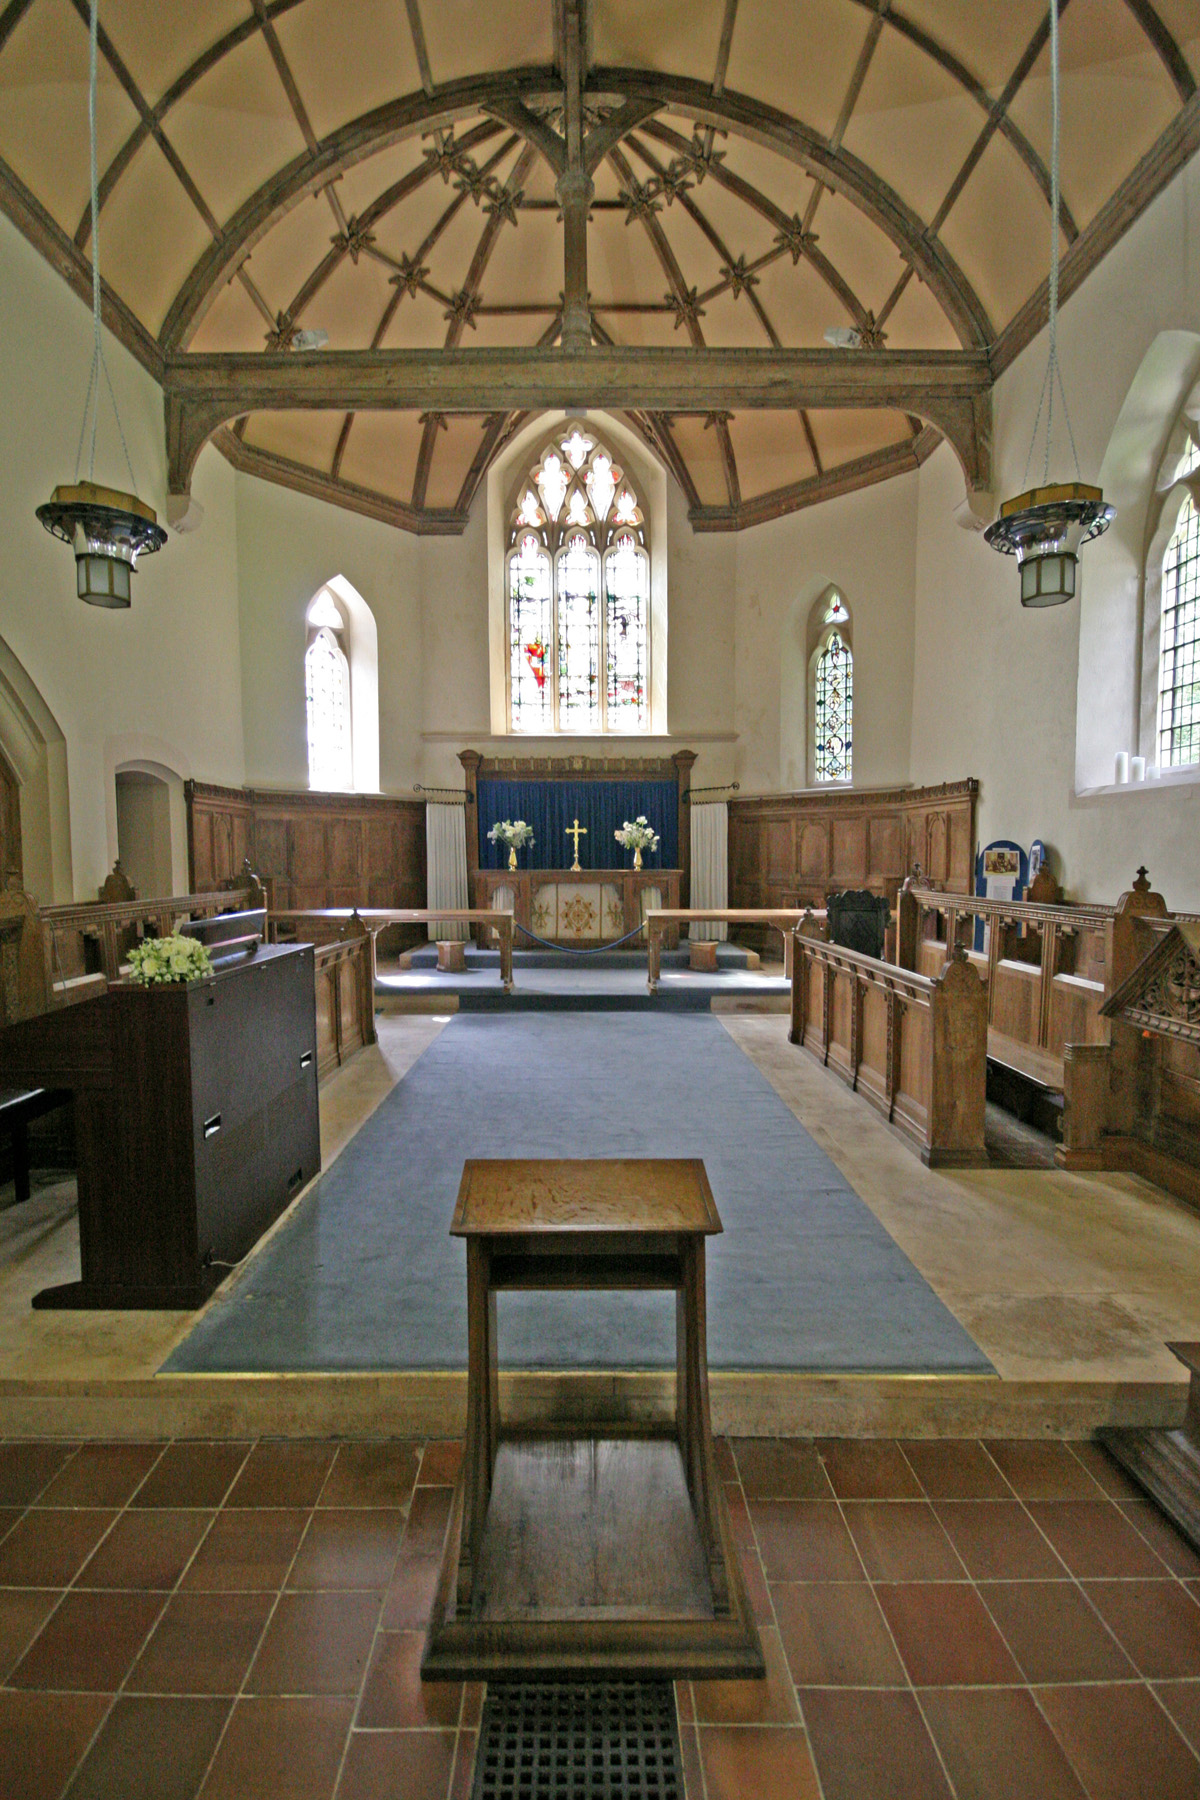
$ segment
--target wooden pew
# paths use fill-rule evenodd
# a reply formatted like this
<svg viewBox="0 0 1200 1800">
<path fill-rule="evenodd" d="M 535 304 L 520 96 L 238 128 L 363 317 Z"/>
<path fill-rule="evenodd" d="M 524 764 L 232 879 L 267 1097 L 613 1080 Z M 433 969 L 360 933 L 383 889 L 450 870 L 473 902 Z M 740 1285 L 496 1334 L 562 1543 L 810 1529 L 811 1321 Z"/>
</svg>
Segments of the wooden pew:
<svg viewBox="0 0 1200 1800">
<path fill-rule="evenodd" d="M 907 1139 L 929 1166 L 979 1166 L 987 1163 L 984 1138 L 987 1043 L 987 993 L 985 984 L 960 947 L 934 979 L 823 941 L 800 930 L 794 937 L 791 1042 L 808 1050 L 855 1089 Z"/>
<path fill-rule="evenodd" d="M 1007 902 L 929 889 L 910 879 L 901 890 L 898 903 L 898 961 L 902 967 L 935 977 L 957 946 L 986 980 L 988 999 L 988 1054 L 991 1059 L 1050 1092 L 1061 1093 L 1066 1045 L 1107 1042 L 1108 1029 L 1100 1014 L 1106 991 L 1106 941 L 1115 908 L 1101 905 L 1076 906 L 1045 899 Z M 986 923 L 986 949 L 974 949 L 975 920 Z"/>
</svg>

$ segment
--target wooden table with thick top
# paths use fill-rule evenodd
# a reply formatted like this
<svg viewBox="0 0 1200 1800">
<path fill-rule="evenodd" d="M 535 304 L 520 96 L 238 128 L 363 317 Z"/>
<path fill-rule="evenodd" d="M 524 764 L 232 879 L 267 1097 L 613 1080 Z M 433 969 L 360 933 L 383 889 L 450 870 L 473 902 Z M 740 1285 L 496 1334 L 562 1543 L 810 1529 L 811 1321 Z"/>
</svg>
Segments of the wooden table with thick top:
<svg viewBox="0 0 1200 1800">
<path fill-rule="evenodd" d="M 547 1678 L 649 1674 L 730 1678 L 761 1676 L 765 1667 L 715 1467 L 709 1405 L 706 1346 L 705 1238 L 723 1229 L 700 1159 L 540 1160 L 477 1159 L 466 1162 L 450 1233 L 466 1238 L 469 1342 L 466 1444 L 422 1666 L 426 1678 L 481 1679 L 535 1672 Z M 499 1418 L 496 1293 L 516 1289 L 673 1289 L 676 1295 L 676 1418 L 656 1430 L 504 1431 Z"/>
</svg>

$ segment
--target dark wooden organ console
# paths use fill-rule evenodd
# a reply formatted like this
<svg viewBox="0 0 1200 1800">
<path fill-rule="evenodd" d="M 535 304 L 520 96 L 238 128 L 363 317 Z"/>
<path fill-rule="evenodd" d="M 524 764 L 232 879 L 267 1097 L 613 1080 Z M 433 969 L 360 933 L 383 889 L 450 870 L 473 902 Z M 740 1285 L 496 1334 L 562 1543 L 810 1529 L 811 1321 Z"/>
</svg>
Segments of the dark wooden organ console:
<svg viewBox="0 0 1200 1800">
<path fill-rule="evenodd" d="M 0 1034 L 0 1085 L 68 1089 L 74 1093 L 77 1142 L 81 1279 L 36 1293 L 32 1304 L 42 1308 L 197 1308 L 320 1168 L 313 946 L 252 945 L 216 962 L 213 976 L 185 985 L 111 985 L 106 993 L 10 1026 Z"/>
</svg>

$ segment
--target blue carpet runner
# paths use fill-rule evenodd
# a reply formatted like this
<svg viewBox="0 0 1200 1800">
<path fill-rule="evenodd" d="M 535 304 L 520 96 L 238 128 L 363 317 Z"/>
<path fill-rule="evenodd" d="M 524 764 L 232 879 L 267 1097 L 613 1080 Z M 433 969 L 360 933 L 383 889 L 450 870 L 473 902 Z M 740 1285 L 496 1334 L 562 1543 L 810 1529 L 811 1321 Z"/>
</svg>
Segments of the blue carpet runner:
<svg viewBox="0 0 1200 1800">
<path fill-rule="evenodd" d="M 985 1356 L 716 1018 L 706 1014 L 543 1013 L 456 1016 L 372 1115 L 275 1236 L 230 1283 L 163 1367 L 188 1372 L 462 1369 L 467 1349 L 465 1252 L 448 1234 L 465 1157 L 702 1156 L 726 1230 L 709 1241 L 709 1357 L 712 1368 L 890 1372 L 991 1373 Z M 673 1294 L 521 1294 L 499 1296 L 500 1350 L 507 1366 L 541 1369 L 674 1366 Z"/>
</svg>

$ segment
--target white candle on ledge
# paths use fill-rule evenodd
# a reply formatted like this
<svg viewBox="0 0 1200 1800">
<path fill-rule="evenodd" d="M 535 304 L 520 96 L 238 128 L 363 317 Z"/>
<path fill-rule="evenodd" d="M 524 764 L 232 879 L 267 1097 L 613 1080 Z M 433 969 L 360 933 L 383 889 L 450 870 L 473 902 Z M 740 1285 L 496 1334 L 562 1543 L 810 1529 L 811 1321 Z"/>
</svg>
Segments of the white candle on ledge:
<svg viewBox="0 0 1200 1800">
<path fill-rule="evenodd" d="M 1133 755 L 1130 760 L 1130 767 L 1131 779 L 1136 782 L 1144 781 L 1146 776 L 1146 757 L 1138 755 Z"/>
<path fill-rule="evenodd" d="M 1125 784 L 1129 782 L 1130 776 L 1130 756 L 1128 751 L 1121 751 L 1116 753 L 1115 760 L 1115 784 Z"/>
</svg>

